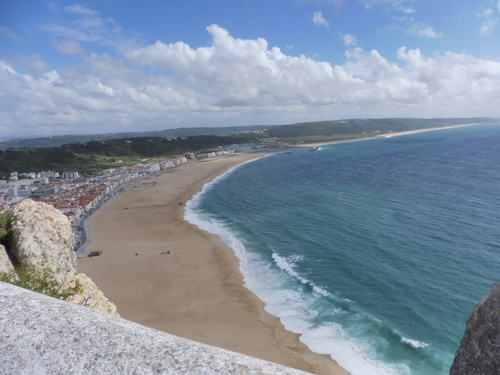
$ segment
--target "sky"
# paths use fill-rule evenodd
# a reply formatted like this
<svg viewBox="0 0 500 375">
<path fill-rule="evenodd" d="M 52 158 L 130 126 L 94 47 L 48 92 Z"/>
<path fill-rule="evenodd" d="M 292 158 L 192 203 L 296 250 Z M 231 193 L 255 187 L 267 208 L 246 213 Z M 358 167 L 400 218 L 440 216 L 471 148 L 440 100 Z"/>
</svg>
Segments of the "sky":
<svg viewBox="0 0 500 375">
<path fill-rule="evenodd" d="M 271 125 L 354 118 L 409 117 L 500 117 L 500 0 L 125 0 L 0 0 L 0 138 L 107 133 L 203 126 Z"/>
</svg>

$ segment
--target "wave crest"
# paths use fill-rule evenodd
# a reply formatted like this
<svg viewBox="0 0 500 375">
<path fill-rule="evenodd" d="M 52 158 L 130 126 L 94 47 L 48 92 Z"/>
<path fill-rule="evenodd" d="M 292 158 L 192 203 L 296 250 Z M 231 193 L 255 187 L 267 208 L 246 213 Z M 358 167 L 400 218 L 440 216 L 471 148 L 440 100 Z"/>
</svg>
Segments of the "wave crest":
<svg viewBox="0 0 500 375">
<path fill-rule="evenodd" d="M 431 345 L 430 344 L 416 340 L 413 340 L 408 338 L 402 337 L 400 341 L 405 344 L 417 349 L 424 348 L 425 348 Z"/>
</svg>

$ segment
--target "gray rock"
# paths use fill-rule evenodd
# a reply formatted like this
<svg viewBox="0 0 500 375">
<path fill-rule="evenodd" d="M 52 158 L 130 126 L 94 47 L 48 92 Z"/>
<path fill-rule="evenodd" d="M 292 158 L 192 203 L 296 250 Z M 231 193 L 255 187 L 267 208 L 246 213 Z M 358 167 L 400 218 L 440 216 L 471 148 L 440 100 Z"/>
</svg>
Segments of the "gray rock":
<svg viewBox="0 0 500 375">
<path fill-rule="evenodd" d="M 107 299 L 102 292 L 88 276 L 82 273 L 60 273 L 55 275 L 54 278 L 59 284 L 68 287 L 74 287 L 78 284 L 81 288 L 81 293 L 69 297 L 68 301 L 94 309 L 103 312 L 113 315 L 119 316 L 116 306 Z"/>
<path fill-rule="evenodd" d="M 4 246 L 0 244 L 0 273 L 8 273 L 13 272 L 14 268 L 6 250 Z"/>
<path fill-rule="evenodd" d="M 53 274 L 50 278 L 57 282 L 64 289 L 80 285 L 82 293 L 70 297 L 69 301 L 77 304 L 81 304 L 94 309 L 114 315 L 118 315 L 114 304 L 110 302 L 90 279 L 85 274 L 77 273 L 76 262 L 76 255 L 74 251 L 75 239 L 71 224 L 67 217 L 52 206 L 42 202 L 36 202 L 29 199 L 24 199 L 10 207 L 8 211 L 12 214 L 11 224 L 12 234 L 9 250 L 20 264 L 30 265 L 42 269 L 50 269 Z"/>
<path fill-rule="evenodd" d="M 465 333 L 455 357 L 453 364 L 450 370 L 450 375 L 500 375 L 500 282 L 496 282 L 493 286 L 490 291 L 475 307 L 467 322 Z"/>
<path fill-rule="evenodd" d="M 11 221 L 12 236 L 9 251 L 19 262 L 43 268 L 49 268 L 55 272 L 72 270 L 76 270 L 76 256 L 74 252 L 75 238 L 70 222 L 62 213 L 50 205 L 28 199 L 25 199 L 9 207 L 9 211 L 13 214 Z"/>
<path fill-rule="evenodd" d="M 229 351 L 174 336 L 113 316 L 62 301 L 0 282 L 0 374 L 5 375 L 43 375 L 130 374 L 199 375 L 307 375 L 304 372 Z"/>
</svg>

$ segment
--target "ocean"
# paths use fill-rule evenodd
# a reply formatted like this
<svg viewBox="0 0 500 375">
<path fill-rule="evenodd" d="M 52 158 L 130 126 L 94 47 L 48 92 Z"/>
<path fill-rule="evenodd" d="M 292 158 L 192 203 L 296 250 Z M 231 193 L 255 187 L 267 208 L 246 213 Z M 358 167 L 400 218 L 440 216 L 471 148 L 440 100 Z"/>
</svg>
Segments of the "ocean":
<svg viewBox="0 0 500 375">
<path fill-rule="evenodd" d="M 465 328 L 465 323 L 474 306 L 500 278 L 500 124 L 486 124 L 320 146 L 317 152 L 294 148 L 293 153 L 268 156 L 237 166 L 208 184 L 187 204 L 186 219 L 205 230 L 215 233 L 232 249 L 239 260 L 246 286 L 266 303 L 266 310 L 280 319 L 287 329 L 299 334 L 301 340 L 315 352 L 329 355 L 354 375 L 443 375 L 448 373 Z"/>
</svg>

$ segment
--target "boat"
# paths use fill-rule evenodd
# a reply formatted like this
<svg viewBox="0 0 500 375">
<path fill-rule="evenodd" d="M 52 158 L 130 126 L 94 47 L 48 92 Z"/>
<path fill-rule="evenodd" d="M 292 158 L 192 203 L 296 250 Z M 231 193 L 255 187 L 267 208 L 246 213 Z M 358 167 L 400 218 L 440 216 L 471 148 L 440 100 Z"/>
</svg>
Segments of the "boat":
<svg viewBox="0 0 500 375">
<path fill-rule="evenodd" d="M 315 151 L 319 150 L 319 147 L 313 146 L 315 147 L 311 147 L 310 146 L 309 151 Z"/>
</svg>

